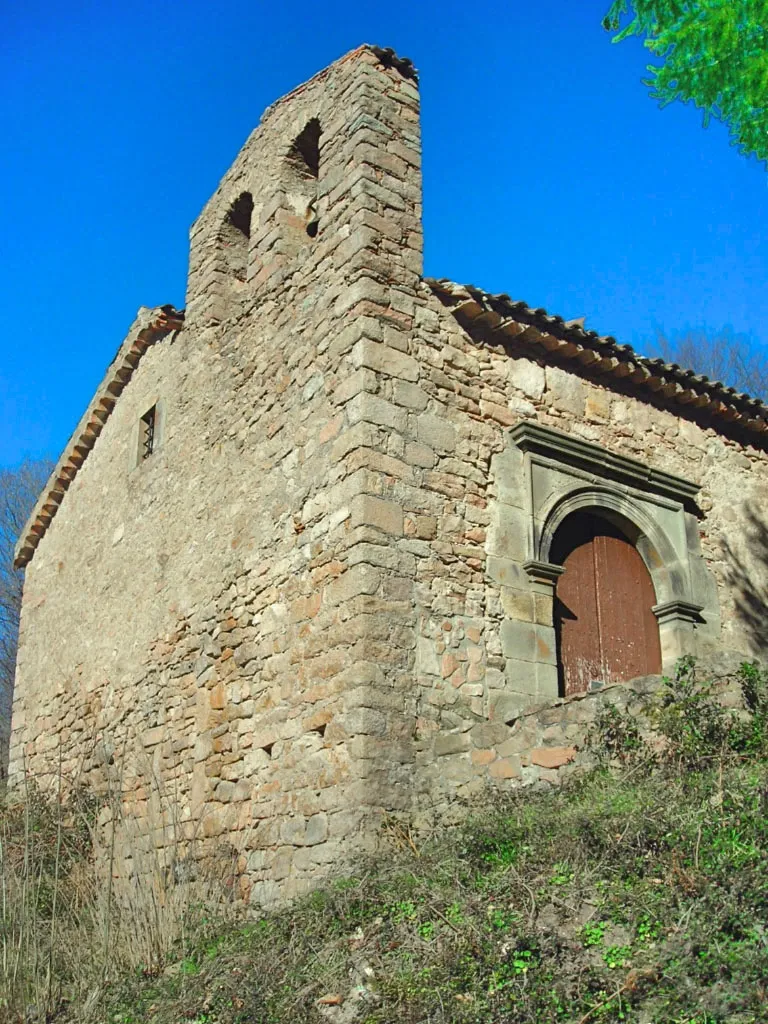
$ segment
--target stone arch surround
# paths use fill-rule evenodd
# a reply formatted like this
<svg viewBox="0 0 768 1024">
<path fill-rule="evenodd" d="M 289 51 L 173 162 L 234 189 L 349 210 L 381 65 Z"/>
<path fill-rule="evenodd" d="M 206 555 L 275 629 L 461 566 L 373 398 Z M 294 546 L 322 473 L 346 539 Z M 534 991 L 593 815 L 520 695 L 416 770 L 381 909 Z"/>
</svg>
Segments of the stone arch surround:
<svg viewBox="0 0 768 1024">
<path fill-rule="evenodd" d="M 719 634 L 720 623 L 716 587 L 700 550 L 696 484 L 534 422 L 522 422 L 508 432 L 509 444 L 496 458 L 492 469 L 496 493 L 494 520 L 489 535 L 488 575 L 500 588 L 500 603 L 504 613 L 500 626 L 500 642 L 508 691 L 517 695 L 521 705 L 558 697 L 557 651 L 553 617 L 554 592 L 563 568 L 550 562 L 553 535 L 572 512 L 588 509 L 613 521 L 627 533 L 650 572 L 657 599 L 653 610 L 658 619 L 664 671 L 671 671 L 678 656 L 699 652 L 701 645 Z M 516 609 L 533 606 L 533 622 L 518 615 Z"/>
<path fill-rule="evenodd" d="M 622 530 L 637 549 L 651 576 L 659 605 L 674 601 L 692 601 L 685 567 L 681 565 L 678 553 L 663 527 L 644 510 L 641 504 L 625 494 L 614 492 L 608 487 L 586 487 L 571 492 L 554 500 L 553 506 L 546 514 L 545 524 L 538 539 L 536 558 L 540 562 L 549 564 L 551 547 L 556 533 L 570 515 L 578 511 L 589 511 L 612 522 Z"/>
</svg>

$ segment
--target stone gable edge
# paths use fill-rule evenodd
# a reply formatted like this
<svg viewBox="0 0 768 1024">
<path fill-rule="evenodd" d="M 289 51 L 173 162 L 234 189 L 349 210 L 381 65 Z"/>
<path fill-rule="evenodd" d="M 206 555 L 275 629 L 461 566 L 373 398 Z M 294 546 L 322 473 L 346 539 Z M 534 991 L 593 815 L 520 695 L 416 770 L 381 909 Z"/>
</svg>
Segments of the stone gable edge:
<svg viewBox="0 0 768 1024">
<path fill-rule="evenodd" d="M 65 494 L 96 441 L 115 406 L 118 398 L 131 378 L 143 355 L 154 344 L 182 328 L 184 320 L 184 311 L 177 311 L 171 304 L 155 308 L 141 307 L 136 318 L 97 390 L 64 449 L 21 533 L 15 549 L 14 567 L 18 569 L 28 564 L 63 500 Z"/>
<path fill-rule="evenodd" d="M 391 47 L 383 48 L 373 44 L 365 43 L 355 48 L 322 69 L 305 81 L 271 103 L 264 111 L 260 119 L 257 129 L 265 124 L 276 110 L 327 77 L 334 69 L 343 64 L 366 52 L 372 53 L 385 67 L 393 67 L 405 78 L 418 82 L 418 72 L 410 58 L 399 57 Z"/>
</svg>

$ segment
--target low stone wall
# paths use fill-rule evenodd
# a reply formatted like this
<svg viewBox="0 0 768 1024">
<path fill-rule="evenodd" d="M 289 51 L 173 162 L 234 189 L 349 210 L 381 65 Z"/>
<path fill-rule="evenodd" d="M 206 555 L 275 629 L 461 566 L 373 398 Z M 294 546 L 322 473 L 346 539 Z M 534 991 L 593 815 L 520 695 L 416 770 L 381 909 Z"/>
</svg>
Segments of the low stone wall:
<svg viewBox="0 0 768 1024">
<path fill-rule="evenodd" d="M 637 720 L 641 734 L 653 741 L 646 712 L 650 701 L 664 684 L 664 676 L 650 675 L 561 699 L 539 703 L 505 717 L 483 720 L 466 714 L 450 731 L 434 732 L 416 743 L 422 747 L 416 758 L 421 770 L 422 789 L 410 822 L 417 828 L 431 829 L 438 824 L 458 824 L 491 793 L 544 785 L 560 785 L 597 764 L 600 740 L 594 730 L 606 708 L 613 707 Z M 742 689 L 735 675 L 741 659 L 723 654 L 698 663 L 698 678 L 712 681 L 712 693 L 725 707 L 744 708 Z"/>
<path fill-rule="evenodd" d="M 595 763 L 595 755 L 589 744 L 589 735 L 605 706 L 614 705 L 637 715 L 642 709 L 642 698 L 655 691 L 661 683 L 661 676 L 648 676 L 595 691 L 533 705 L 522 710 L 500 701 L 490 719 L 456 714 L 452 730 L 428 731 L 416 744 L 422 748 L 416 755 L 423 791 L 417 794 L 413 820 L 421 826 L 437 821 L 455 824 L 466 814 L 466 807 L 494 790 L 504 790 L 541 784 L 559 784 Z"/>
</svg>

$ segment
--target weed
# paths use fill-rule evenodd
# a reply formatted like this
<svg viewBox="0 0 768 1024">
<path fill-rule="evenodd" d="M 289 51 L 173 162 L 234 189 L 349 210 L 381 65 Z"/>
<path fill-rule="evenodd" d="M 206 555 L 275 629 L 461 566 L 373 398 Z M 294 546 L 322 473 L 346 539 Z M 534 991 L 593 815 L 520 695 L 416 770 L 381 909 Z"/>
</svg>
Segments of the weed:
<svg viewBox="0 0 768 1024">
<path fill-rule="evenodd" d="M 512 960 L 512 969 L 516 975 L 525 974 L 532 967 L 536 965 L 536 955 L 533 950 L 525 949 L 517 949 Z"/>
<path fill-rule="evenodd" d="M 601 946 L 603 943 L 605 932 L 608 926 L 608 922 L 604 921 L 597 921 L 595 922 L 588 922 L 584 924 L 581 932 L 583 945 L 586 947 L 594 947 Z"/>
<path fill-rule="evenodd" d="M 589 733 L 588 743 L 601 761 L 613 761 L 625 764 L 631 763 L 643 752 L 644 748 L 639 722 L 636 717 L 612 704 L 606 704 L 600 710 L 596 721 Z"/>
<path fill-rule="evenodd" d="M 652 920 L 649 915 L 645 914 L 641 916 L 636 925 L 636 939 L 638 943 L 645 944 L 650 943 L 658 937 L 660 931 L 658 922 Z"/>
<path fill-rule="evenodd" d="M 569 884 L 573 879 L 574 872 L 566 863 L 558 862 L 553 867 L 553 873 L 550 879 L 550 884 L 557 886 L 561 886 Z"/>
<path fill-rule="evenodd" d="M 607 967 L 612 970 L 628 966 L 631 961 L 631 946 L 609 946 L 603 953 L 603 959 Z"/>
</svg>

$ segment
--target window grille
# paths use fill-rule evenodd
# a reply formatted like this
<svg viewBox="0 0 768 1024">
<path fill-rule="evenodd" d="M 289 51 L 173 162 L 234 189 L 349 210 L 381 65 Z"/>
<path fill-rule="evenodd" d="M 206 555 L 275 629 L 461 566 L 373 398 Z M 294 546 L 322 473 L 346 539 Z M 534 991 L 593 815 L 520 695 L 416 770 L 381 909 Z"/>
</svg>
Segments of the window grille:
<svg viewBox="0 0 768 1024">
<path fill-rule="evenodd" d="M 141 459 L 146 459 L 153 453 L 155 443 L 156 406 L 152 406 L 141 418 L 140 425 L 140 455 Z"/>
</svg>

